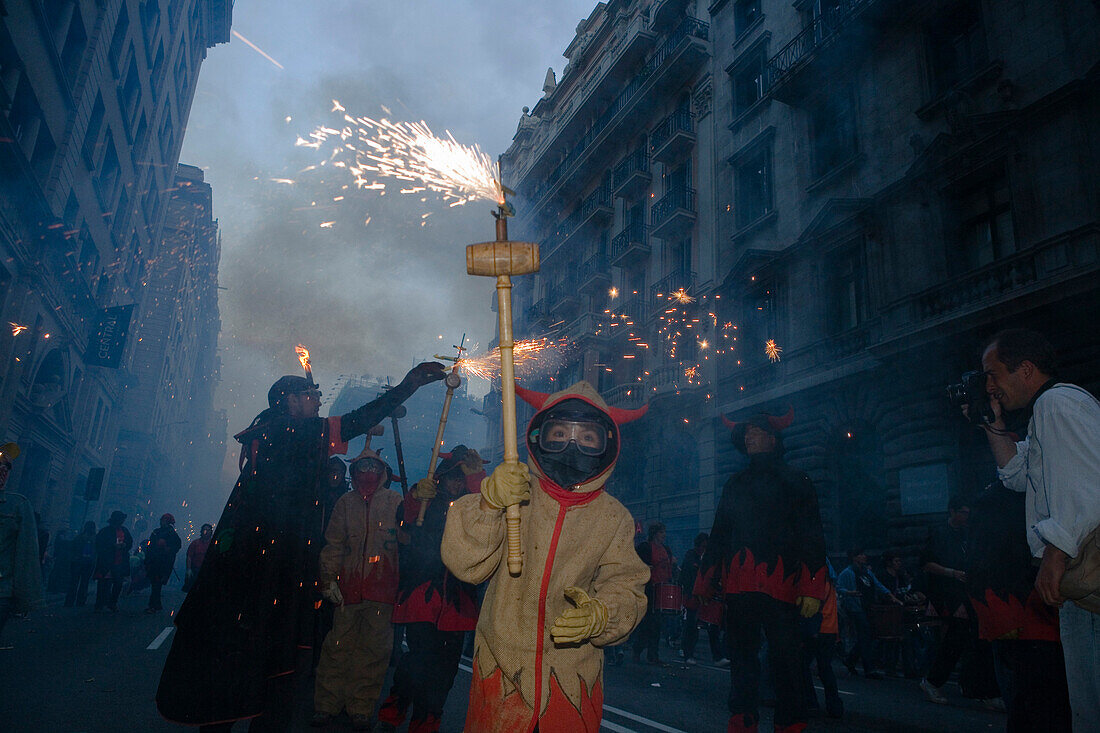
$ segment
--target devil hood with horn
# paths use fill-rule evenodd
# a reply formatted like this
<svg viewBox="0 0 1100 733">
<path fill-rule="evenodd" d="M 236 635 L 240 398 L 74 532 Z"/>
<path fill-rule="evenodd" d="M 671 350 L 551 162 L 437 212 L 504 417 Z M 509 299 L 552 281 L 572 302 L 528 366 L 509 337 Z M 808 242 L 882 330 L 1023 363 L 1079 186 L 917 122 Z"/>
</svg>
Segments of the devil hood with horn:
<svg viewBox="0 0 1100 733">
<path fill-rule="evenodd" d="M 634 520 L 622 504 L 602 489 L 613 470 L 621 441 L 618 426 L 641 416 L 645 410 L 619 410 L 609 407 L 589 384 L 583 382 L 549 396 L 517 387 L 517 394 L 538 410 L 527 432 L 528 436 L 546 413 L 572 399 L 602 412 L 609 424 L 609 457 L 587 481 L 563 488 L 549 478 L 531 450 L 528 464 L 531 471 L 531 501 L 520 505 L 523 572 L 511 577 L 505 564 L 503 512 L 482 510 L 479 496 L 459 497 L 450 509 L 442 544 L 442 557 L 454 575 L 470 583 L 489 581 L 476 631 L 471 692 L 465 730 L 478 733 L 501 733 L 532 730 L 537 724 L 544 731 L 597 731 L 601 725 L 603 690 L 603 647 L 624 641 L 644 615 L 646 607 L 644 587 L 650 573 L 633 548 Z M 579 644 L 557 645 L 548 633 L 558 615 L 574 606 L 563 593 L 566 587 L 577 586 L 609 607 L 609 621 L 602 634 Z"/>
<path fill-rule="evenodd" d="M 794 416 L 793 406 L 789 406 L 786 414 L 782 416 L 777 416 L 766 413 L 759 413 L 751 416 L 745 420 L 737 422 L 729 419 L 724 413 L 721 417 L 723 425 L 731 431 L 731 440 L 736 449 L 741 453 L 745 453 L 745 430 L 750 425 L 755 426 L 777 437 L 776 453 L 782 453 L 782 431 L 786 429 L 792 424 Z"/>
</svg>

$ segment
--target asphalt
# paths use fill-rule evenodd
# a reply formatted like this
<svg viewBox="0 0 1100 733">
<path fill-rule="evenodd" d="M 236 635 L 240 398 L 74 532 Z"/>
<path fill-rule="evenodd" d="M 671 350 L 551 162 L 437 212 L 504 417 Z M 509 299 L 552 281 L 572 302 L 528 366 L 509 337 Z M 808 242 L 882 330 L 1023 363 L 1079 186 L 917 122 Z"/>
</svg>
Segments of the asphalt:
<svg viewBox="0 0 1100 733">
<path fill-rule="evenodd" d="M 113 733 L 117 731 L 180 732 L 188 729 L 164 721 L 155 710 L 154 698 L 161 668 L 173 634 L 170 609 L 155 615 L 143 614 L 148 591 L 121 600 L 119 612 L 93 612 L 91 607 L 62 608 L 60 596 L 52 596 L 46 608 L 25 619 L 12 619 L 5 630 L 4 645 L 13 647 L 0 653 L 0 729 L 14 733 Z M 625 664 L 606 668 L 604 730 L 614 733 L 689 733 L 725 730 L 729 671 L 706 663 L 690 666 L 674 662 L 658 665 L 632 663 L 628 650 Z M 914 681 L 899 679 L 871 680 L 850 676 L 837 664 L 845 717 L 840 721 L 817 717 L 810 721 L 809 731 L 897 731 L 901 733 L 946 733 L 1003 730 L 1006 718 L 960 696 L 948 687 L 949 705 L 936 705 L 925 700 Z M 442 731 L 453 733 L 462 730 L 470 676 L 468 659 L 464 659 L 444 716 Z M 293 731 L 317 730 L 309 728 L 311 679 L 300 679 Z M 176 608 L 183 597 L 178 590 L 165 590 L 165 609 Z M 330 731 L 350 730 L 350 723 L 343 715 L 328 726 Z M 761 731 L 771 731 L 771 708 L 763 707 Z M 665 649 L 670 661 L 675 651 Z"/>
</svg>

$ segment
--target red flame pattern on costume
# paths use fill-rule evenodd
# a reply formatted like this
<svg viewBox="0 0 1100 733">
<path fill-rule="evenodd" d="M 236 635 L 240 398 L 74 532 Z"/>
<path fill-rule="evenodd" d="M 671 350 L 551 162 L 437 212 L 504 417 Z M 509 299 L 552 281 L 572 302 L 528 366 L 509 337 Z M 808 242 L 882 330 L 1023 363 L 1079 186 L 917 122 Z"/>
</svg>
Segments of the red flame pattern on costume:
<svg viewBox="0 0 1100 733">
<path fill-rule="evenodd" d="M 798 597 L 805 596 L 824 599 L 827 592 L 827 574 L 824 567 L 814 574 L 803 562 L 796 572 L 788 575 L 785 571 L 783 558 L 779 557 L 774 564 L 774 568 L 769 570 L 769 564 L 765 562 L 757 563 L 751 549 L 743 548 L 731 559 L 723 570 L 721 580 L 721 591 L 727 595 L 758 592 L 787 603 L 795 603 Z M 694 593 L 706 597 L 712 592 L 714 568 L 699 574 Z"/>
<path fill-rule="evenodd" d="M 505 694 L 502 670 L 498 667 L 488 676 L 483 678 L 479 666 L 479 659 L 475 657 L 465 730 L 471 733 L 509 733 L 532 730 L 536 722 L 541 731 L 565 731 L 581 733 L 597 733 L 601 727 L 603 695 L 601 682 L 597 680 L 590 693 L 582 679 L 579 706 L 572 702 L 561 688 L 555 671 L 551 670 L 549 683 L 550 692 L 546 707 L 536 721 L 532 710 L 515 686 Z"/>
<path fill-rule="evenodd" d="M 972 596 L 972 604 L 976 614 L 979 627 L 979 637 L 988 640 L 994 640 L 1014 631 L 1019 631 L 1017 639 L 1024 640 L 1059 641 L 1058 615 L 1057 610 L 1045 604 L 1033 588 L 1029 594 L 1025 602 L 1021 603 L 1017 596 L 1010 594 L 1003 598 L 987 587 L 983 600 Z"/>
<path fill-rule="evenodd" d="M 345 577 L 340 577 L 338 583 L 345 604 L 352 605 L 367 601 L 386 603 L 392 603 L 397 594 L 398 581 L 397 568 L 386 556 L 380 556 L 377 561 L 368 563 L 363 567 Z"/>
</svg>

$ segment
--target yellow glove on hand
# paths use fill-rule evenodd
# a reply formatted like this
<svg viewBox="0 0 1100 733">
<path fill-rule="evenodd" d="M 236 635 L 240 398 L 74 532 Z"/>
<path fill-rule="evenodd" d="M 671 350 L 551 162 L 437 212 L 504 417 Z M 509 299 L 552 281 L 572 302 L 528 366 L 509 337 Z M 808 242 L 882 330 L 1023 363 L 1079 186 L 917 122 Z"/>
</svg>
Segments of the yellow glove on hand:
<svg viewBox="0 0 1100 733">
<path fill-rule="evenodd" d="M 577 607 L 563 612 L 556 620 L 550 632 L 554 642 L 560 644 L 579 643 L 602 633 L 608 624 L 608 609 L 602 601 L 590 597 L 583 589 L 573 586 L 565 589 L 564 593 Z"/>
<path fill-rule="evenodd" d="M 484 501 L 492 507 L 498 510 L 528 500 L 530 496 L 530 473 L 527 464 L 509 464 L 505 463 L 498 466 L 491 475 L 482 481 L 481 488 L 481 495 Z"/>
<path fill-rule="evenodd" d="M 427 478 L 423 478 L 416 483 L 412 493 L 415 498 L 421 501 L 429 501 L 435 498 L 438 493 L 438 489 L 434 479 Z"/>
<path fill-rule="evenodd" d="M 328 581 L 322 588 L 321 593 L 322 597 L 334 604 L 338 606 L 343 604 L 343 598 L 338 585 L 337 581 Z"/>
<path fill-rule="evenodd" d="M 799 609 L 800 616 L 803 618 L 809 618 L 815 615 L 820 611 L 822 604 L 822 600 L 807 596 L 801 596 L 796 599 L 796 603 Z"/>
</svg>

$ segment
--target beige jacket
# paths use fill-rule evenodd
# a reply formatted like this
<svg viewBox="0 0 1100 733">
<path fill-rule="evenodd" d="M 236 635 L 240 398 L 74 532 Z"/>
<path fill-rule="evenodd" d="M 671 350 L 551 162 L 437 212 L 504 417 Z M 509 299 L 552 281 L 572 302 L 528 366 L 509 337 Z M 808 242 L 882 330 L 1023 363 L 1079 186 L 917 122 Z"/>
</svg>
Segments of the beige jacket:
<svg viewBox="0 0 1100 733">
<path fill-rule="evenodd" d="M 594 480 L 578 488 L 566 501 L 557 500 L 539 480 L 543 475 L 533 458 L 529 463 L 532 475 L 531 501 L 521 506 L 521 541 L 524 558 L 522 575 L 512 578 L 505 564 L 503 511 L 482 511 L 479 494 L 456 499 L 450 510 L 442 544 L 442 559 L 458 579 L 475 584 L 489 580 L 475 637 L 474 670 L 466 732 L 530 730 L 537 721 L 543 731 L 597 731 L 602 714 L 603 647 L 623 641 L 645 615 L 644 587 L 650 573 L 633 548 L 634 522 L 628 510 L 601 489 L 614 465 Z M 558 646 L 548 634 L 558 616 L 572 606 L 563 589 L 576 585 L 608 606 L 608 627 L 598 636 L 580 644 Z M 568 397 L 579 397 L 607 412 L 606 404 L 591 387 L 584 383 L 549 398 L 542 409 Z M 590 499 L 570 507 L 569 499 Z"/>
<path fill-rule="evenodd" d="M 392 604 L 397 600 L 398 560 L 396 536 L 396 516 L 403 499 L 398 492 L 380 487 L 368 501 L 354 489 L 343 494 L 336 502 L 325 533 L 326 543 L 320 554 L 320 579 L 322 583 L 337 580 L 346 605 L 353 605 L 369 600 Z"/>
</svg>

